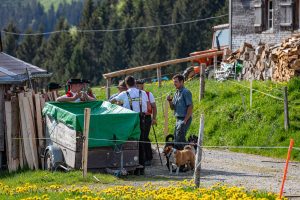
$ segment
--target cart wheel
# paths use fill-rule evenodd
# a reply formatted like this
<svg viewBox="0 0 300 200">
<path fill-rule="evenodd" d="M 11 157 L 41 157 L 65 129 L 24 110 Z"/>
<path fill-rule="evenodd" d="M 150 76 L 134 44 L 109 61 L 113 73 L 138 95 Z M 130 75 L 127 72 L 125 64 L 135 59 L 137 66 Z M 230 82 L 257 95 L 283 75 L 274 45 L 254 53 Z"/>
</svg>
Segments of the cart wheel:
<svg viewBox="0 0 300 200">
<path fill-rule="evenodd" d="M 52 171 L 54 170 L 53 162 L 52 161 L 52 157 L 50 151 L 47 151 L 45 157 L 45 159 L 44 166 L 45 164 L 44 168 L 45 170 Z"/>
</svg>

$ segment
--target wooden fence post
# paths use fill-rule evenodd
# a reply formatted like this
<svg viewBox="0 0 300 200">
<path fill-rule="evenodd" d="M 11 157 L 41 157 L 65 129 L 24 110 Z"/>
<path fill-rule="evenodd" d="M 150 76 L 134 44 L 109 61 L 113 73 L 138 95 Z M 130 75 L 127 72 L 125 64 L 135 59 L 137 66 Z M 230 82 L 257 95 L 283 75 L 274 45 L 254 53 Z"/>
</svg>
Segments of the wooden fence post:
<svg viewBox="0 0 300 200">
<path fill-rule="evenodd" d="M 199 97 L 199 101 L 200 101 L 204 98 L 205 88 L 205 72 L 206 64 L 204 63 L 202 63 L 200 67 L 200 88 Z"/>
<path fill-rule="evenodd" d="M 287 87 L 285 87 L 283 88 L 284 98 L 284 126 L 285 130 L 288 130 L 289 128 L 289 116 L 288 101 L 288 92 Z"/>
<path fill-rule="evenodd" d="M 166 137 L 169 133 L 168 128 L 168 110 L 169 104 L 168 100 L 165 100 L 165 104 L 164 115 L 164 134 Z"/>
<path fill-rule="evenodd" d="M 215 55 L 214 58 L 214 75 L 217 69 L 217 55 Z"/>
<path fill-rule="evenodd" d="M 83 136 L 83 140 L 82 157 L 82 164 L 83 174 L 83 178 L 86 178 L 87 174 L 87 170 L 88 156 L 88 141 L 89 133 L 90 119 L 90 115 L 91 109 L 89 108 L 85 108 L 84 113 L 84 123 Z"/>
<path fill-rule="evenodd" d="M 158 67 L 157 70 L 157 76 L 158 86 L 161 87 L 161 80 L 162 82 L 161 77 L 161 67 Z"/>
<path fill-rule="evenodd" d="M 250 108 L 252 108 L 252 101 L 253 87 L 253 81 L 251 77 L 250 82 Z"/>
<path fill-rule="evenodd" d="M 106 83 L 106 99 L 108 100 L 110 97 L 110 92 L 111 82 L 111 78 L 107 78 Z"/>
<path fill-rule="evenodd" d="M 197 188 L 198 187 L 200 186 L 200 178 L 201 168 L 202 152 L 202 148 L 204 132 L 204 114 L 201 114 L 200 121 L 199 133 L 197 145 L 197 149 L 195 165 L 194 174 L 194 182 Z"/>
</svg>

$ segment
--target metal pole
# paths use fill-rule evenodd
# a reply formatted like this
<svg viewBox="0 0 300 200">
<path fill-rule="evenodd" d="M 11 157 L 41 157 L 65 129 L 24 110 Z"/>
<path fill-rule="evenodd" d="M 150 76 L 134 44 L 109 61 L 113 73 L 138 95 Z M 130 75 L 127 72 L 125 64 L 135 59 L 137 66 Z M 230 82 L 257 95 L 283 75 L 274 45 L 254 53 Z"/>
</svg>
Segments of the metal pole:
<svg viewBox="0 0 300 200">
<path fill-rule="evenodd" d="M 197 188 L 198 187 L 200 186 L 200 178 L 201 168 L 202 150 L 203 139 L 204 131 L 204 114 L 201 114 L 200 121 L 199 134 L 197 144 L 197 149 L 195 165 L 194 174 L 194 182 Z"/>
<path fill-rule="evenodd" d="M 229 18 L 229 45 L 231 51 L 232 49 L 232 0 L 229 0 L 229 16 L 228 14 Z"/>
<path fill-rule="evenodd" d="M 30 88 L 33 89 L 33 87 L 32 83 L 28 69 L 29 68 L 26 68 L 26 72 L 28 79 Z"/>
<path fill-rule="evenodd" d="M 152 127 L 155 138 L 156 143 L 159 156 L 161 164 L 162 167 L 163 165 L 161 155 L 159 149 L 159 147 L 156 135 L 155 130 L 153 124 Z"/>
<path fill-rule="evenodd" d="M 252 101 L 253 87 L 253 81 L 251 77 L 250 84 L 250 108 L 252 108 Z"/>
<path fill-rule="evenodd" d="M 284 98 L 284 126 L 285 130 L 288 130 L 289 128 L 289 116 L 288 101 L 288 92 L 287 87 L 285 87 L 283 88 Z"/>
</svg>

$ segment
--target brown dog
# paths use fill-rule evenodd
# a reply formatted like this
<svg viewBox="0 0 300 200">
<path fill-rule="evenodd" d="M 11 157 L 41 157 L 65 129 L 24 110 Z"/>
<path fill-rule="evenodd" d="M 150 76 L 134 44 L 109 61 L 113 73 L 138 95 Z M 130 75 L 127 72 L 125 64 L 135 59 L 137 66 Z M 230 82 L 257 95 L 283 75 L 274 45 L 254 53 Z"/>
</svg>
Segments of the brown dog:
<svg viewBox="0 0 300 200">
<path fill-rule="evenodd" d="M 192 148 L 190 145 L 186 145 L 183 150 L 178 150 L 176 149 L 171 146 L 167 146 L 165 147 L 163 152 L 170 160 L 171 161 L 173 160 L 173 162 L 169 162 L 171 166 L 169 167 L 170 171 L 170 174 L 172 174 L 172 163 L 174 163 L 177 167 L 176 171 L 176 175 L 178 175 L 180 166 L 185 165 L 187 165 L 186 164 L 190 166 L 190 168 L 194 169 L 195 165 L 195 155 L 193 151 L 192 152 Z"/>
</svg>

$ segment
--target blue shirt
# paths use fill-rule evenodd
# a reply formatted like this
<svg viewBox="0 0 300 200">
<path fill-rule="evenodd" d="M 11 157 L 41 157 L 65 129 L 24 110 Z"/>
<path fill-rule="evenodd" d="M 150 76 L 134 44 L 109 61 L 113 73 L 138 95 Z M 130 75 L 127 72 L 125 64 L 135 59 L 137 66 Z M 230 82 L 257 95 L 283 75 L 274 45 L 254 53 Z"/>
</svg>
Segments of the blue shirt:
<svg viewBox="0 0 300 200">
<path fill-rule="evenodd" d="M 172 102 L 174 106 L 174 113 L 175 117 L 179 117 L 183 118 L 186 116 L 188 107 L 191 105 L 192 105 L 192 94 L 189 90 L 184 87 L 180 88 L 182 89 L 177 90 L 172 101 Z"/>
</svg>

